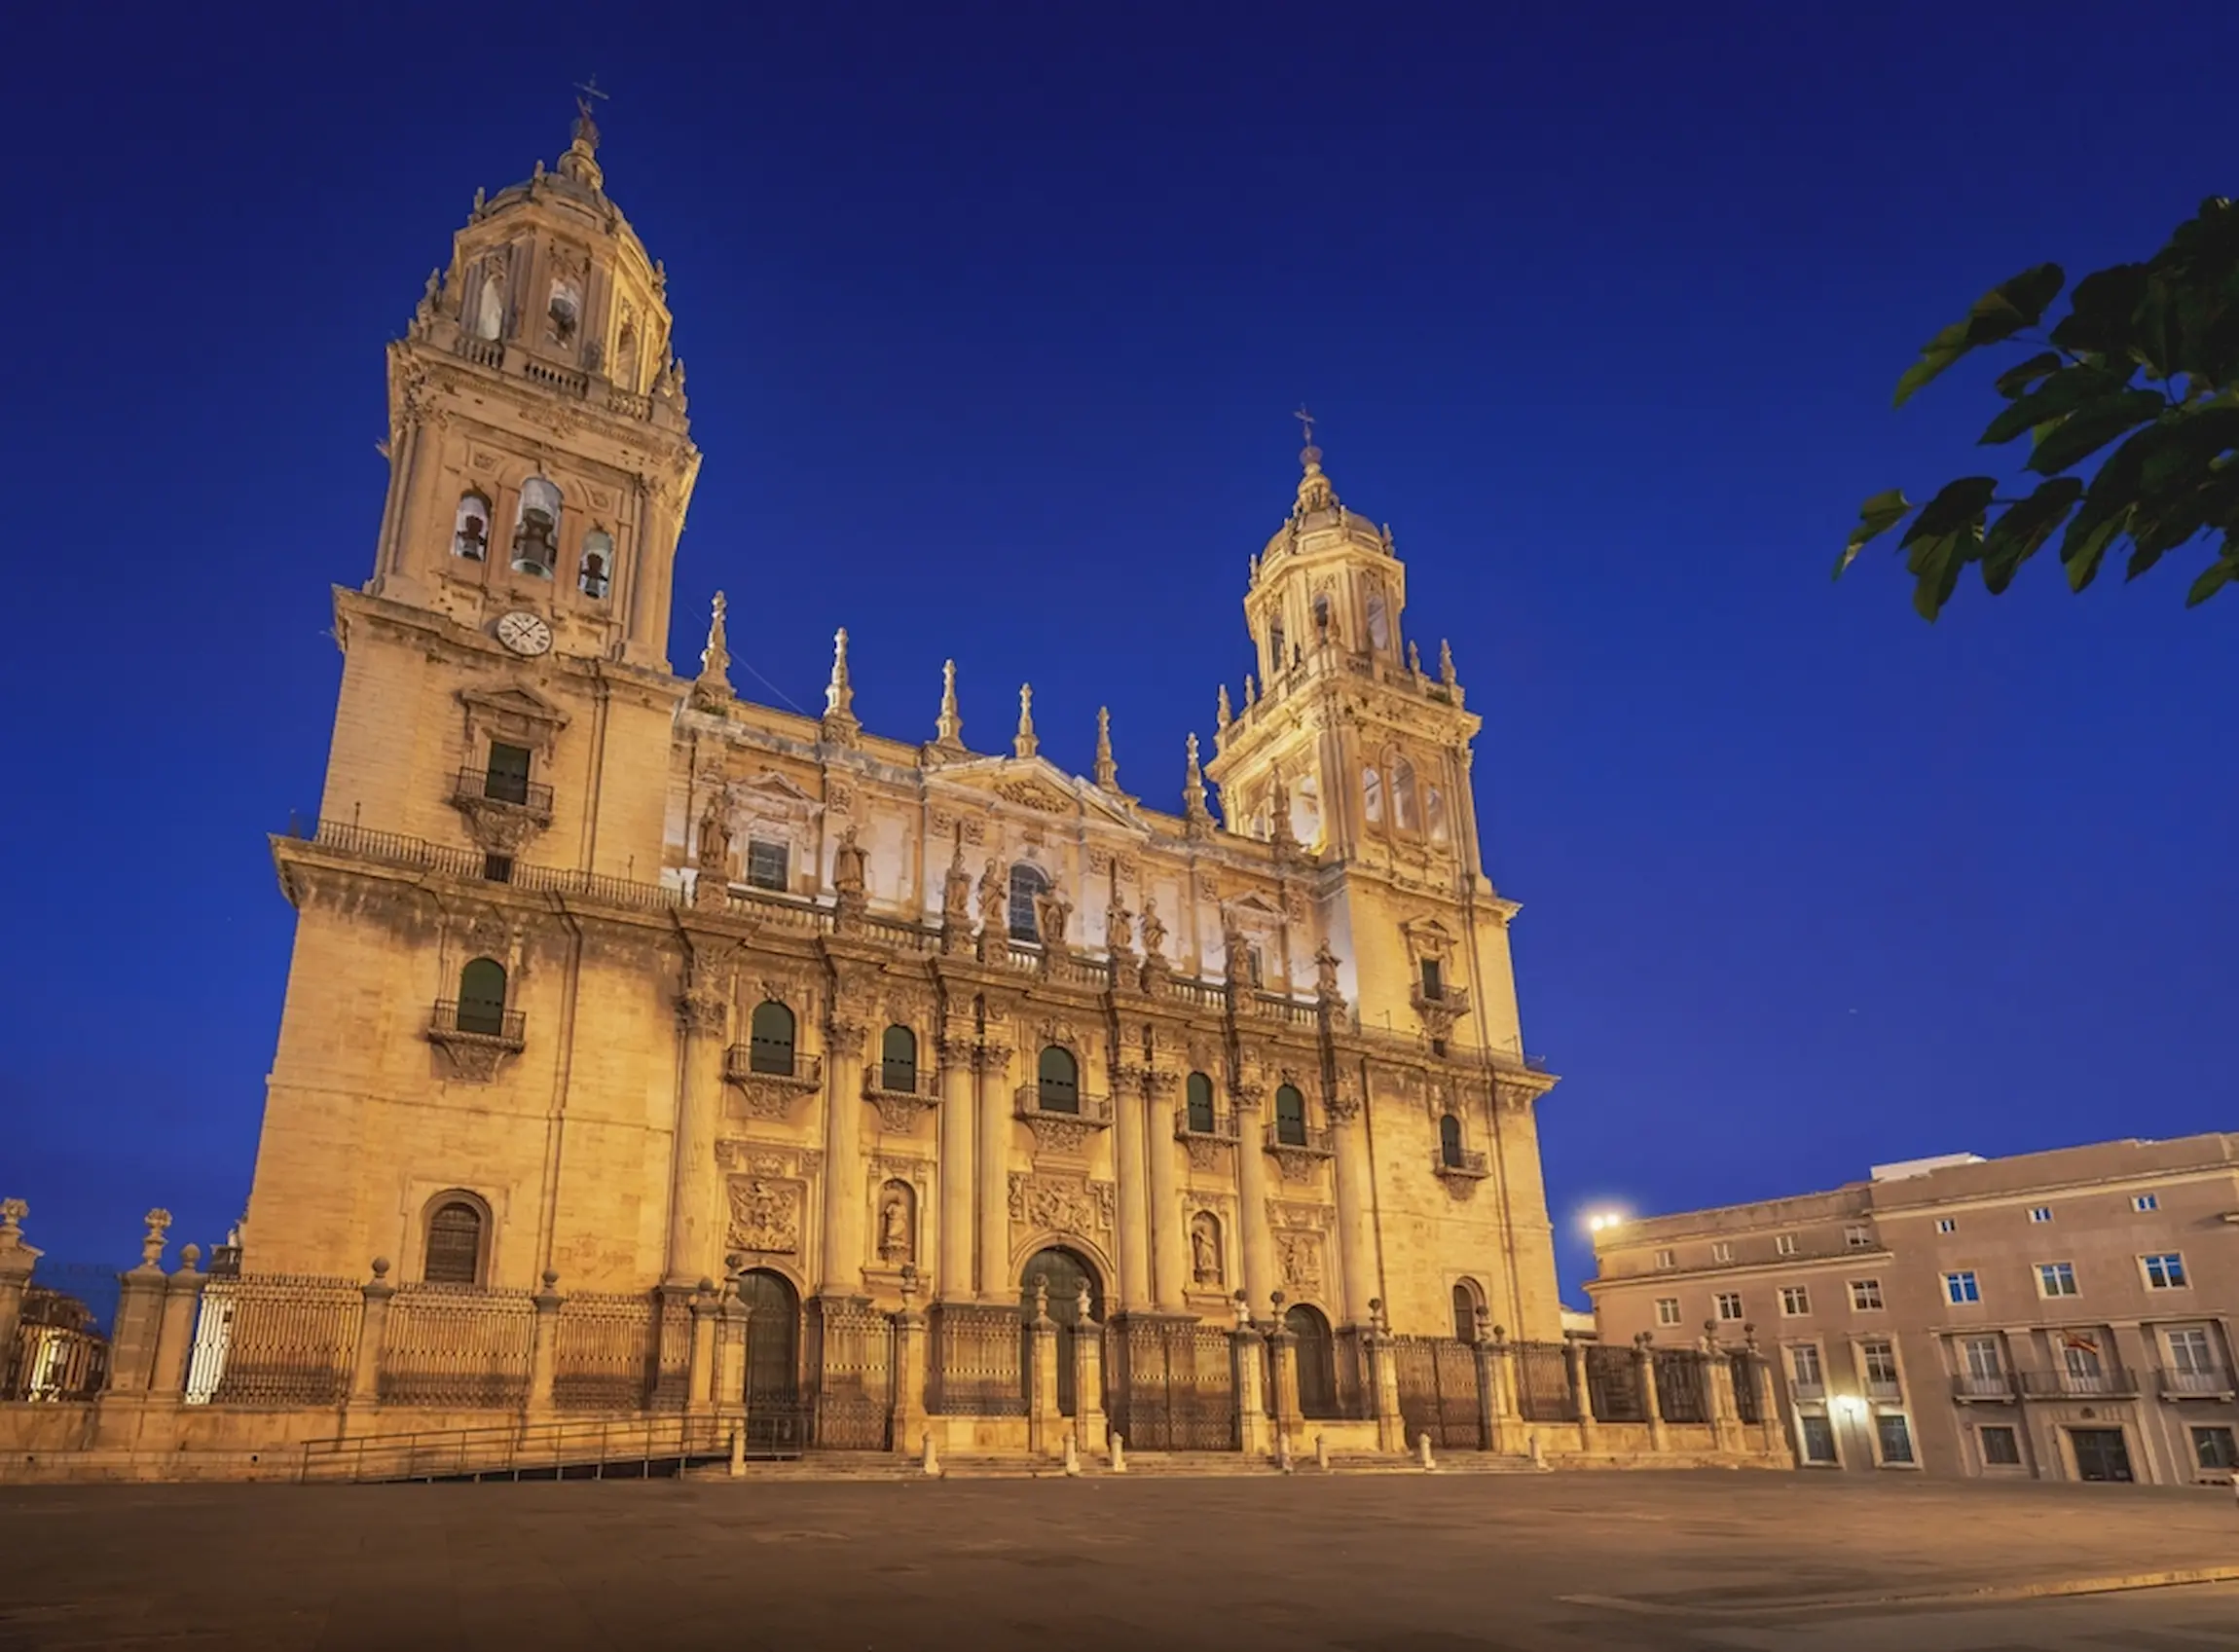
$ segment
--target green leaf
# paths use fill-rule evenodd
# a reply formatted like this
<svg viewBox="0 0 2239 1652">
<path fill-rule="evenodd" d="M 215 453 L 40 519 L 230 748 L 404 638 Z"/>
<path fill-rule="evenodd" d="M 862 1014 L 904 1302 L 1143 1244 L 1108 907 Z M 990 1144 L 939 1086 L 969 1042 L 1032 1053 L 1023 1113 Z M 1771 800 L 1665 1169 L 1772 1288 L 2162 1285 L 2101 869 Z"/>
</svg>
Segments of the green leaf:
<svg viewBox="0 0 2239 1652">
<path fill-rule="evenodd" d="M 2038 426 L 2052 423 L 2091 402 L 2122 391 L 2130 376 L 2125 372 L 2078 364 L 2053 373 L 2037 389 L 2018 397 L 1986 428 L 1977 445 L 2000 445 Z"/>
<path fill-rule="evenodd" d="M 1970 308 L 1967 317 L 1941 330 L 1922 349 L 1921 359 L 1900 378 L 1892 403 L 1900 407 L 1919 389 L 1940 375 L 1968 350 L 2003 340 L 2036 323 L 2066 281 L 2060 266 L 2048 263 L 2034 267 L 1992 288 Z"/>
<path fill-rule="evenodd" d="M 2046 481 L 2029 497 L 2006 508 L 1986 532 L 1982 551 L 1983 580 L 1993 595 L 2004 592 L 2021 564 L 2041 548 L 2084 493 L 2084 484 L 2080 478 L 2063 477 Z"/>
<path fill-rule="evenodd" d="M 1921 539 L 1952 532 L 1971 526 L 1979 530 L 1981 520 L 1996 491 L 1998 479 L 1984 476 L 1962 477 L 1948 484 L 1923 507 L 1912 528 L 1908 530 L 1900 543 L 1909 546 Z"/>
<path fill-rule="evenodd" d="M 2170 405 L 2158 391 L 2138 388 L 2102 399 L 2072 414 L 2038 441 L 2026 466 L 2045 476 L 2059 472 L 2086 458 L 2140 423 L 2155 420 Z"/>
<path fill-rule="evenodd" d="M 1966 477 L 1948 484 L 1923 507 L 1900 542 L 1907 554 L 1907 569 L 1917 579 L 1913 603 L 1924 618 L 1932 622 L 1954 591 L 1962 568 L 1980 554 L 1983 537 L 1983 518 L 1997 486 L 1995 477 Z"/>
<path fill-rule="evenodd" d="M 2080 513 L 2070 523 L 2064 538 L 2061 554 L 2073 591 L 2080 592 L 2092 581 L 2107 549 L 2123 532 L 2129 519 L 2130 506 L 2126 503 L 2111 515 L 2094 519 L 2088 512 Z"/>
<path fill-rule="evenodd" d="M 1861 504 L 1859 520 L 1833 570 L 1833 577 L 1839 579 L 1866 543 L 1896 526 L 1913 508 L 1900 490 L 1890 490 L 1872 496 Z"/>
<path fill-rule="evenodd" d="M 2029 358 L 2000 375 L 1994 382 L 1994 387 L 2002 395 L 2010 399 L 2025 393 L 2033 384 L 2063 366 L 2066 359 L 2058 350 L 2047 350 Z"/>
<path fill-rule="evenodd" d="M 2188 608 L 2204 603 L 2239 575 L 2239 562 L 2227 557 L 2211 565 L 2193 583 L 2189 590 L 2185 605 Z"/>
</svg>

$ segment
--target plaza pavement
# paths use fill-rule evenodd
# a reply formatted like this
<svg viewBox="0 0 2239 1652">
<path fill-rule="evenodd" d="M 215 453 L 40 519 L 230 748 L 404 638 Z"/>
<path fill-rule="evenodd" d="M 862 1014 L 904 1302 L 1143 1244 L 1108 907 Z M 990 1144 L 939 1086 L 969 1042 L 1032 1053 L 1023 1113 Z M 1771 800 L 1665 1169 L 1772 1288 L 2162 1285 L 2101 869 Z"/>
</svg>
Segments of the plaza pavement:
<svg viewBox="0 0 2239 1652">
<path fill-rule="evenodd" d="M 2239 1582 L 2034 1597 L 2044 1588 L 2201 1570 L 2239 1579 L 2239 1511 L 2228 1492 L 2158 1487 L 1956 1484 L 1906 1479 L 1703 1472 L 826 1483 L 770 1480 L 342 1487 L 0 1487 L 0 1648 L 663 1648 L 1090 1652 L 1123 1648 L 1331 1648 L 1342 1652 L 1571 1652 L 1647 1648 L 1940 1652 L 2239 1652 Z"/>
</svg>

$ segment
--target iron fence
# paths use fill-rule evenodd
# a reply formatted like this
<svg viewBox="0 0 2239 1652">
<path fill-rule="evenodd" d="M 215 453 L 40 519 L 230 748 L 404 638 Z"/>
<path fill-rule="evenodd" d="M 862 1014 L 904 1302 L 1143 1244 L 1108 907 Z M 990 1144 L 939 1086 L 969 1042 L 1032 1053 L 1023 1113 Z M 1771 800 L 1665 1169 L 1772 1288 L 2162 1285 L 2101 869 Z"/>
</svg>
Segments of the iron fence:
<svg viewBox="0 0 2239 1652">
<path fill-rule="evenodd" d="M 555 1317 L 553 1401 L 557 1409 L 574 1411 L 631 1412 L 643 1408 L 650 1385 L 655 1348 L 653 1304 L 646 1295 L 580 1293 L 568 1297 Z"/>
<path fill-rule="evenodd" d="M 519 1407 L 527 1400 L 535 1310 L 529 1293 L 472 1286 L 420 1283 L 399 1287 L 389 1306 L 378 1375 L 378 1395 L 383 1404 L 476 1408 Z"/>
<path fill-rule="evenodd" d="M 1509 1344 L 1519 1412 L 1524 1420 L 1549 1423 L 1577 1421 L 1578 1413 L 1565 1344 L 1520 1341 Z"/>
<path fill-rule="evenodd" d="M 826 1449 L 882 1450 L 891 1444 L 890 1424 L 893 1387 L 893 1326 L 888 1314 L 868 1306 L 823 1304 L 813 1320 L 814 1357 L 812 1368 L 817 1374 L 813 1443 Z"/>
<path fill-rule="evenodd" d="M 12 1347 L 0 1348 L 0 1399 L 39 1402 L 84 1401 L 95 1397 L 105 1385 L 109 1355 L 109 1340 L 93 1326 L 92 1311 L 73 1296 L 36 1285 L 25 1288 Z"/>
<path fill-rule="evenodd" d="M 1395 1366 L 1402 1417 L 1410 1443 L 1428 1433 L 1436 1446 L 1457 1449 L 1484 1449 L 1477 1353 L 1472 1344 L 1450 1338 L 1394 1337 L 1387 1345 Z"/>
<path fill-rule="evenodd" d="M 1129 1448 L 1142 1450 L 1226 1450 L 1237 1445 L 1231 1337 L 1222 1329 L 1176 1321 L 1125 1319 L 1105 1327 L 1104 1369 L 1110 1425 Z"/>
<path fill-rule="evenodd" d="M 1670 1423 L 1707 1423 L 1710 1419 L 1708 1392 L 1707 1356 L 1697 1349 L 1655 1349 L 1651 1355 L 1660 1415 Z"/>
<path fill-rule="evenodd" d="M 1744 1424 L 1756 1425 L 1762 1422 L 1763 1417 L 1758 1380 L 1760 1357 L 1744 1349 L 1728 1354 L 1738 1418 Z"/>
<path fill-rule="evenodd" d="M 928 1383 L 928 1411 L 940 1414 L 1023 1416 L 1027 1408 L 1022 1360 L 1020 1313 L 1014 1308 L 1001 1305 L 938 1303 L 931 1311 L 930 1341 L 933 1357 Z"/>
<path fill-rule="evenodd" d="M 188 1400 L 242 1407 L 322 1406 L 340 1403 L 349 1393 L 363 1309 L 362 1288 L 334 1276 L 244 1275 L 235 1279 L 209 1282 L 203 1287 L 190 1370 Z"/>
<path fill-rule="evenodd" d="M 1633 1347 L 1587 1344 L 1583 1349 L 1588 1391 L 1595 1419 L 1609 1422 L 1642 1422 L 1646 1417 Z"/>
</svg>

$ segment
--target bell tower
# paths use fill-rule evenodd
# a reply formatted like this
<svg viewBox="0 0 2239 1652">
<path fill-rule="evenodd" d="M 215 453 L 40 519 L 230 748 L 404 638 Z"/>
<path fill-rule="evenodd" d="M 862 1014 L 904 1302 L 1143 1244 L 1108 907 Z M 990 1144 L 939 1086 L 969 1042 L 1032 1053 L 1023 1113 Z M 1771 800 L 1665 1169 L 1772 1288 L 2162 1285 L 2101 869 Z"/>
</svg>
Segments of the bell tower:
<svg viewBox="0 0 2239 1652">
<path fill-rule="evenodd" d="M 388 346 L 389 484 L 367 595 L 433 612 L 519 650 L 606 659 L 665 672 L 673 561 L 701 457 L 690 441 L 681 363 L 674 356 L 665 275 L 605 191 L 590 102 L 580 98 L 570 144 L 556 165 L 488 199 L 478 190 L 468 222 L 456 234 L 449 268 L 432 273 L 404 337 Z"/>
<path fill-rule="evenodd" d="M 1220 786 L 1230 831 L 1298 846 L 1325 859 L 1397 870 L 1452 894 L 1479 875 L 1469 783 L 1469 742 L 1482 720 L 1466 712 L 1448 647 L 1441 643 L 1437 674 L 1424 672 L 1416 645 L 1405 637 L 1406 576 L 1388 531 L 1343 506 L 1312 442 L 1309 420 L 1301 479 L 1290 517 L 1254 560 L 1243 608 L 1260 666 L 1235 709 L 1223 688 L 1215 757 L 1206 772 Z"/>
</svg>

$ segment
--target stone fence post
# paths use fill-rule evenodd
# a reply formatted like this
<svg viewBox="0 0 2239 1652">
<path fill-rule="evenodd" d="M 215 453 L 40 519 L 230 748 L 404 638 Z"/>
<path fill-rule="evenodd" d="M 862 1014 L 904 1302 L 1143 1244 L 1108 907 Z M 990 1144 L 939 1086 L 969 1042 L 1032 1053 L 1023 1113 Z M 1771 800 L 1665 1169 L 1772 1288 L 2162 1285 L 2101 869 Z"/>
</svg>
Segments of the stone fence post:
<svg viewBox="0 0 2239 1652">
<path fill-rule="evenodd" d="M 1273 1401 L 1273 1425 L 1276 1435 L 1295 1438 L 1303 1432 L 1296 1352 L 1297 1337 L 1285 1328 L 1281 1316 L 1283 1294 L 1277 1291 L 1271 1297 L 1276 1314 L 1266 1336 Z"/>
<path fill-rule="evenodd" d="M 1103 1409 L 1103 1365 L 1102 1327 L 1093 1320 L 1086 1283 L 1082 1284 L 1077 1300 L 1073 1352 L 1076 1405 L 1076 1428 L 1081 1451 L 1104 1452 L 1108 1439 L 1108 1421 Z"/>
<path fill-rule="evenodd" d="M 1519 1450 L 1515 1425 L 1519 1420 L 1515 1375 L 1504 1327 L 1488 1327 L 1487 1310 L 1480 1306 L 1475 1313 L 1476 1335 L 1472 1349 L 1477 1371 L 1480 1434 L 1486 1450 L 1498 1453 L 1512 1453 Z"/>
<path fill-rule="evenodd" d="M 713 1279 L 702 1277 L 689 1301 L 690 1323 L 686 1410 L 692 1413 L 704 1413 L 711 1407 L 714 1391 L 716 1317 L 718 1304 Z"/>
<path fill-rule="evenodd" d="M 1389 1452 L 1406 1452 L 1410 1448 L 1401 1407 L 1395 1352 L 1386 1334 L 1381 1300 L 1374 1297 L 1369 1302 L 1369 1324 L 1361 1336 L 1377 1430 L 1378 1450 Z"/>
<path fill-rule="evenodd" d="M 1709 1415 L 1715 1449 L 1723 1452 L 1740 1452 L 1743 1449 L 1742 1431 L 1734 1384 L 1733 1367 L 1729 1356 L 1712 1336 L 1703 1339 L 1703 1356 Z"/>
<path fill-rule="evenodd" d="M 1244 1292 L 1236 1292 L 1236 1324 L 1230 1333 L 1232 1379 L 1237 1420 L 1237 1448 L 1248 1457 L 1266 1455 L 1270 1449 L 1270 1428 L 1265 1403 L 1266 1345 L 1260 1332 L 1252 1326 Z"/>
<path fill-rule="evenodd" d="M 1643 1416 L 1647 1426 L 1651 1452 L 1662 1456 L 1669 1449 L 1669 1437 L 1658 1385 L 1655 1354 L 1652 1344 L 1652 1334 L 1644 1332 L 1635 1338 L 1633 1351 L 1635 1380 L 1639 1393 Z"/>
<path fill-rule="evenodd" d="M 1031 1315 L 1027 1323 L 1029 1357 L 1027 1377 L 1028 1394 L 1028 1444 L 1030 1451 L 1046 1455 L 1057 1446 L 1059 1410 L 1057 1388 L 1057 1329 L 1046 1313 L 1046 1281 L 1037 1278 Z"/>
<path fill-rule="evenodd" d="M 926 1316 L 914 1303 L 920 1283 L 914 1266 L 905 1264 L 901 1270 L 902 1307 L 893 1315 L 891 1412 L 890 1426 L 892 1449 L 899 1453 L 914 1453 L 919 1448 L 919 1438 L 927 1415 L 926 1401 L 928 1334 Z"/>
<path fill-rule="evenodd" d="M 542 1288 L 532 1299 L 535 1314 L 532 1329 L 530 1375 L 526 1410 L 532 1413 L 546 1413 L 552 1409 L 556 1367 L 556 1341 L 558 1318 L 567 1299 L 558 1289 L 559 1275 L 556 1269 L 546 1268 L 541 1275 Z"/>
<path fill-rule="evenodd" d="M 193 1350 L 196 1317 L 206 1276 L 199 1271 L 200 1247 L 191 1243 L 181 1250 L 181 1267 L 167 1277 L 161 1305 L 156 1345 L 151 1363 L 150 1393 L 157 1397 L 177 1400 L 184 1392 Z"/>
<path fill-rule="evenodd" d="M 27 1202 L 18 1197 L 0 1201 L 0 1397 L 7 1396 L 16 1377 L 16 1338 L 23 1297 L 40 1252 L 22 1241 L 20 1224 L 28 1212 Z"/>
<path fill-rule="evenodd" d="M 148 1211 L 140 1265 L 120 1275 L 120 1298 L 113 1331 L 108 1387 L 113 1393 L 144 1393 L 153 1375 L 167 1281 L 161 1263 L 171 1215 L 159 1207 Z"/>
<path fill-rule="evenodd" d="M 1567 1341 L 1563 1349 L 1577 1415 L 1581 1452 L 1592 1453 L 1598 1450 L 1599 1440 L 1590 1384 L 1587 1374 L 1584 1345 L 1577 1341 Z"/>
<path fill-rule="evenodd" d="M 350 1405 L 373 1405 L 379 1403 L 382 1357 L 385 1342 L 385 1323 L 396 1287 L 388 1283 L 389 1260 L 379 1256 L 371 1264 L 372 1278 L 361 1287 L 362 1310 L 349 1392 Z"/>
</svg>

